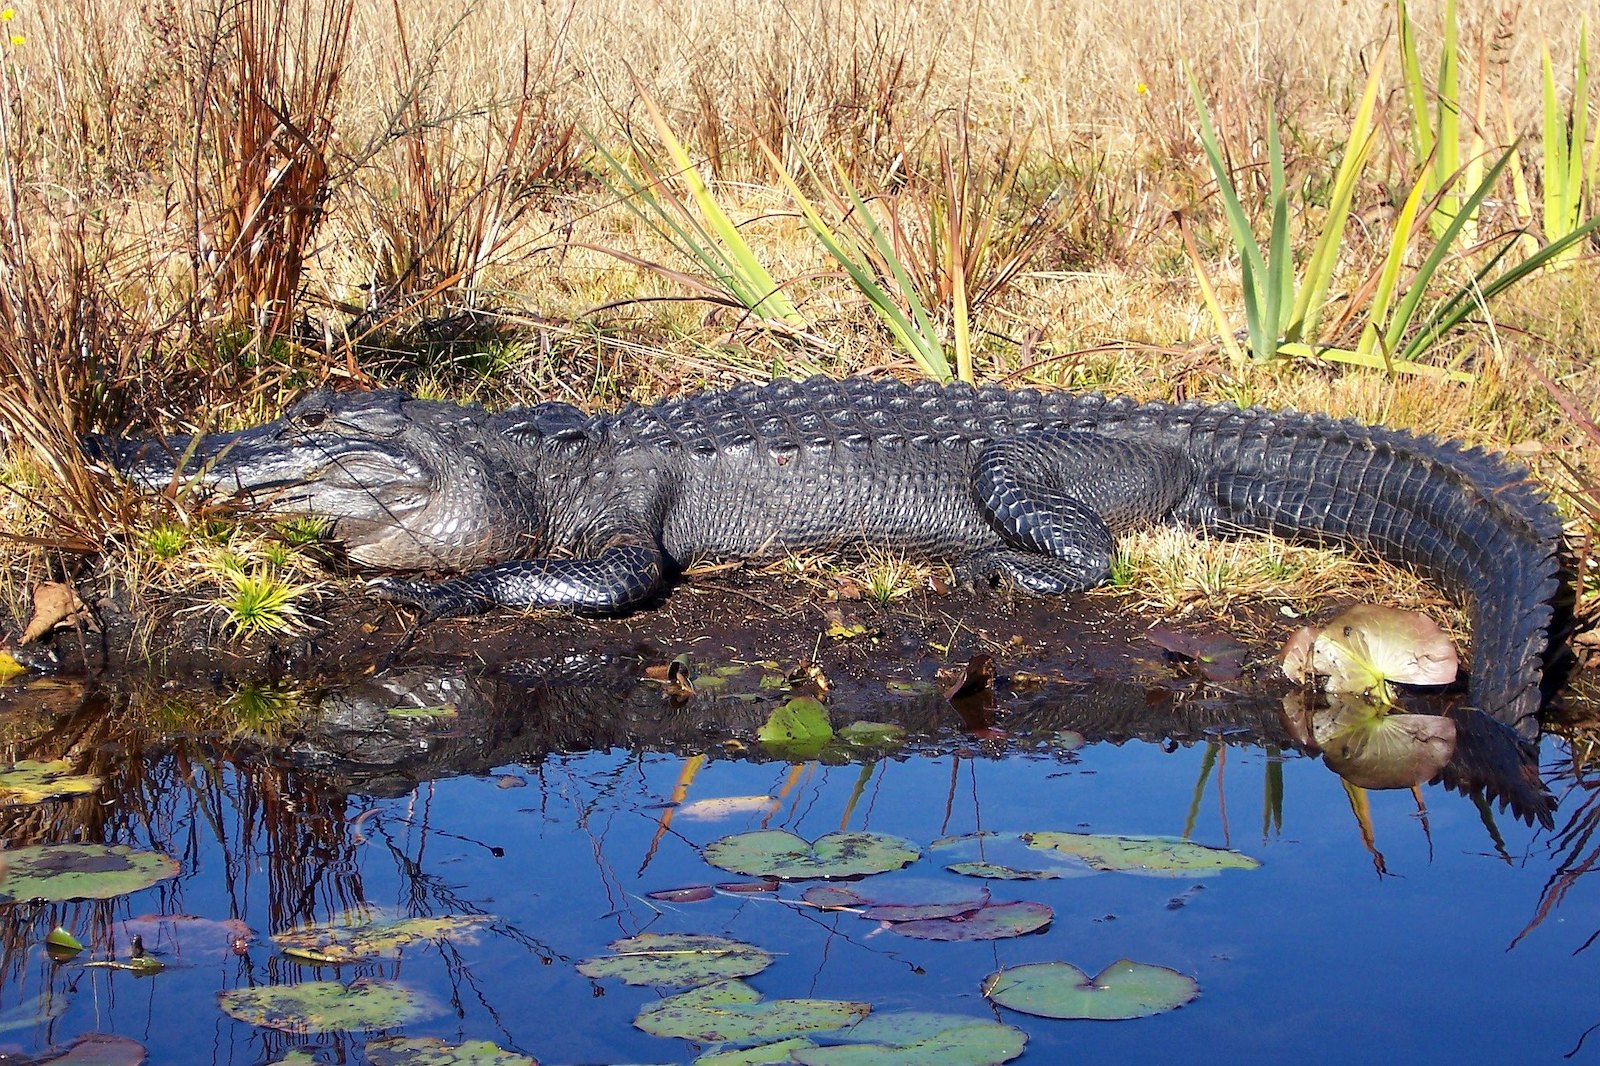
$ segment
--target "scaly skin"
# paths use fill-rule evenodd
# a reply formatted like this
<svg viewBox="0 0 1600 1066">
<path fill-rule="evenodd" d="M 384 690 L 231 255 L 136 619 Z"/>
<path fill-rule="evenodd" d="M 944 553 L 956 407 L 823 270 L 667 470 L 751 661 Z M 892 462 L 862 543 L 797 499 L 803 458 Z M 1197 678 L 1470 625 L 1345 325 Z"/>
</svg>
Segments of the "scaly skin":
<svg viewBox="0 0 1600 1066">
<path fill-rule="evenodd" d="M 658 595 L 673 572 L 700 558 L 759 558 L 798 549 L 887 549 L 951 560 L 966 577 L 993 578 L 1043 595 L 1085 589 L 1107 578 L 1118 533 L 1149 523 L 1176 522 L 1224 534 L 1256 529 L 1298 539 L 1355 544 L 1419 571 L 1472 609 L 1475 645 L 1470 681 L 1473 704 L 1527 738 L 1536 736 L 1543 662 L 1558 576 L 1556 516 L 1521 469 L 1476 449 L 1321 416 L 1198 405 L 1139 404 L 1092 395 L 819 378 L 709 392 L 591 417 L 560 403 L 494 414 L 386 393 L 351 396 L 316 393 L 270 426 L 195 443 L 185 469 L 218 490 L 264 496 L 273 509 L 325 515 L 358 564 L 369 568 L 466 571 L 443 582 L 391 578 L 378 583 L 380 593 L 437 617 L 508 607 L 561 607 L 601 614 L 620 612 Z M 172 480 L 187 440 L 160 454 L 139 445 L 111 445 L 112 462 L 150 486 Z"/>
</svg>

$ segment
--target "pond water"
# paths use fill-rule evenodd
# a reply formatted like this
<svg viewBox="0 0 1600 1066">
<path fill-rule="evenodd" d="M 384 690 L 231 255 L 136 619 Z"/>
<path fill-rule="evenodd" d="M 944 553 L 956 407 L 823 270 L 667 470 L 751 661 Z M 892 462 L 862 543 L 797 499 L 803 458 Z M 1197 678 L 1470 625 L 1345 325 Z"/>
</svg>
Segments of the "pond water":
<svg viewBox="0 0 1600 1066">
<path fill-rule="evenodd" d="M 481 1042 L 545 1063 L 690 1062 L 713 1046 L 645 1034 L 634 1017 L 673 991 L 584 976 L 577 964 L 640 932 L 716 934 L 759 946 L 775 960 L 749 982 L 765 997 L 865 1001 L 875 1013 L 926 1010 L 1008 1023 L 1027 1035 L 1022 1061 L 1544 1061 L 1600 1058 L 1595 988 L 1600 878 L 1583 876 L 1600 854 L 1600 777 L 1575 770 L 1563 744 L 1545 740 L 1543 778 L 1558 802 L 1549 827 L 1520 820 L 1488 796 L 1538 807 L 1538 789 L 1474 747 L 1466 721 L 1452 780 L 1468 789 L 1365 790 L 1296 746 L 1274 696 L 1239 695 L 1205 685 L 1075 677 L 1003 686 L 993 708 L 959 711 L 926 683 L 836 685 L 827 705 L 835 726 L 861 720 L 898 724 L 896 740 L 789 759 L 765 751 L 753 732 L 791 693 L 762 664 L 703 671 L 697 696 L 673 699 L 632 660 L 412 667 L 340 690 L 49 681 L 3 690 L 12 758 L 65 758 L 104 781 L 93 795 L 1 811 L 8 848 L 58 842 L 123 844 L 176 859 L 177 876 L 105 901 L 5 903 L 0 1045 L 18 1061 L 48 1061 L 84 1033 L 113 1034 L 144 1046 L 152 1063 L 414 1061 L 380 1050 L 386 1036 Z M 708 864 L 702 849 L 719 838 L 765 828 L 813 839 L 842 830 L 893 834 L 923 849 L 916 863 L 858 885 L 913 879 L 988 888 L 993 899 L 1042 902 L 1054 915 L 1045 930 L 1013 938 L 946 942 L 910 938 L 854 913 L 804 906 L 805 881 L 686 903 L 651 899 L 652 891 L 750 880 Z M 1260 868 L 1168 876 L 1086 871 L 1052 880 L 977 880 L 950 873 L 935 841 L 980 832 L 990 858 L 1022 851 L 1007 835 L 1041 830 L 1178 837 L 1258 859 Z M 1056 1020 L 994 1006 L 981 992 L 986 974 L 1025 963 L 1065 960 L 1092 974 L 1122 958 L 1168 967 L 1198 981 L 1199 997 L 1172 1012 L 1128 1021 Z M 422 1016 L 387 1028 L 288 1033 L 225 1013 L 220 997 L 238 990 L 319 981 L 396 983 L 427 997 Z M 270 938 L 289 928 L 352 918 L 476 917 L 470 928 L 421 937 L 382 957 L 334 966 L 297 962 Z M 86 963 L 130 958 L 133 933 L 164 967 L 152 976 Z M 44 940 L 59 925 L 87 946 L 75 959 L 52 962 Z"/>
</svg>

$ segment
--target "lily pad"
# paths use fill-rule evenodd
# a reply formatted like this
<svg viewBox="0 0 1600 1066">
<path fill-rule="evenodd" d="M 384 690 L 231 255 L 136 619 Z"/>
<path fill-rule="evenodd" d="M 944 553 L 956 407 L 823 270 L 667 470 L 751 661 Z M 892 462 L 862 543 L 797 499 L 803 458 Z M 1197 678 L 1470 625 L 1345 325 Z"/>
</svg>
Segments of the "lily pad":
<svg viewBox="0 0 1600 1066">
<path fill-rule="evenodd" d="M 615 978 L 631 985 L 691 988 L 738 977 L 754 975 L 771 965 L 774 956 L 754 946 L 722 936 L 695 934 L 643 934 L 614 941 L 608 947 L 613 954 L 584 960 L 576 967 L 581 974 L 596 979 Z"/>
<path fill-rule="evenodd" d="M 1060 962 L 1028 964 L 999 971 L 984 979 L 982 992 L 996 1003 L 1023 1013 L 1059 1019 L 1120 1020 L 1144 1017 L 1172 1010 L 1193 1000 L 1200 992 L 1194 979 L 1167 968 L 1123 959 L 1113 963 L 1092 978 L 1071 964 Z"/>
<path fill-rule="evenodd" d="M 902 838 L 871 832 L 830 832 L 812 843 L 784 830 L 766 830 L 724 837 L 707 845 L 703 855 L 710 864 L 741 874 L 776 878 L 782 880 L 856 878 L 901 868 L 916 860 L 922 852 L 915 844 Z"/>
<path fill-rule="evenodd" d="M 535 1059 L 503 1049 L 488 1041 L 470 1041 L 457 1045 L 450 1045 L 435 1037 L 413 1038 L 393 1037 L 372 1041 L 366 1045 L 367 1057 L 372 1066 L 538 1066 Z"/>
<path fill-rule="evenodd" d="M 148 1053 L 144 1046 L 138 1042 L 124 1037 L 102 1033 L 90 1033 L 78 1038 L 62 1054 L 33 1061 L 39 1066 L 141 1066 L 148 1061 Z"/>
<path fill-rule="evenodd" d="M 796 1037 L 743 1049 L 714 1052 L 699 1056 L 693 1062 L 693 1066 L 766 1066 L 770 1064 L 794 1063 L 793 1053 L 817 1046 L 805 1037 Z"/>
<path fill-rule="evenodd" d="M 243 954 L 256 937 L 255 932 L 241 919 L 213 920 L 186 914 L 145 915 L 124 920 L 117 925 L 120 940 L 131 941 L 136 937 L 148 949 L 159 951 L 172 960 L 192 962 L 201 959 L 220 958 L 230 954 Z"/>
<path fill-rule="evenodd" d="M 370 979 L 360 979 L 347 986 L 338 982 L 306 982 L 298 984 L 238 989 L 219 993 L 219 1004 L 224 1012 L 246 1023 L 298 1034 L 346 1030 L 384 1029 L 436 1015 L 441 1009 L 425 995 L 396 984 Z"/>
<path fill-rule="evenodd" d="M 905 740 L 905 728 L 892 723 L 863 721 L 857 721 L 838 730 L 836 734 L 837 745 L 850 752 L 865 751 L 875 752 L 893 750 L 903 745 Z"/>
<path fill-rule="evenodd" d="M 1123 872 L 1149 876 L 1196 877 L 1215 875 L 1226 869 L 1254 869 L 1260 866 L 1259 861 L 1235 851 L 1210 847 L 1172 837 L 1099 835 L 1044 831 L 1022 834 L 1023 841 L 1032 847 L 1071 856 L 1093 870 Z"/>
<path fill-rule="evenodd" d="M 161 853 L 137 851 L 129 847 L 88 844 L 57 844 L 14 848 L 3 853 L 8 869 L 6 879 L 0 889 L 6 901 L 41 899 L 54 902 L 78 899 L 108 899 L 144 889 L 180 873 L 179 862 Z"/>
<path fill-rule="evenodd" d="M 1359 605 L 1340 614 L 1321 629 L 1306 626 L 1292 635 L 1283 652 L 1283 669 L 1291 679 L 1302 683 L 1310 674 L 1325 675 L 1329 692 L 1370 692 L 1381 699 L 1389 699 L 1388 682 L 1439 686 L 1455 680 L 1459 661 L 1453 642 L 1432 619 L 1420 613 L 1373 605 Z"/>
<path fill-rule="evenodd" d="M 1360 787 L 1379 789 L 1406 789 L 1433 779 L 1450 762 L 1457 745 L 1456 723 L 1448 717 L 1388 712 L 1358 697 L 1330 693 L 1331 707 L 1313 713 L 1310 728 L 1326 764 L 1344 779 Z"/>
<path fill-rule="evenodd" d="M 1045 904 L 1025 901 L 990 902 L 967 914 L 894 923 L 888 927 L 893 933 L 919 939 L 943 941 L 995 940 L 1025 935 L 1044 929 L 1053 920 L 1053 910 Z"/>
<path fill-rule="evenodd" d="M 320 964 L 338 965 L 366 959 L 392 956 L 406 946 L 419 942 L 444 940 L 471 943 L 477 929 L 493 920 L 487 915 L 445 915 L 402 919 L 319 923 L 274 934 L 273 941 L 286 954 L 299 960 Z"/>
<path fill-rule="evenodd" d="M 901 1012 L 871 1015 L 840 1037 L 853 1043 L 794 1052 L 792 1060 L 810 1066 L 895 1066 L 909 1062 L 936 1062 L 943 1066 L 995 1066 L 1017 1057 L 1024 1049 L 1028 1039 L 1020 1029 L 988 1019 L 928 1012 Z"/>
<path fill-rule="evenodd" d="M 929 852 L 940 858 L 973 857 L 945 865 L 947 870 L 964 876 L 1003 880 L 1040 880 L 1092 876 L 1093 872 L 1080 862 L 1064 860 L 1052 853 L 1028 846 L 1021 834 L 985 832 L 960 836 L 943 838 L 930 845 Z"/>
<path fill-rule="evenodd" d="M 887 879 L 856 885 L 819 885 L 806 889 L 802 898 L 808 903 L 824 909 L 858 909 L 864 918 L 881 921 L 900 922 L 951 917 L 976 911 L 989 902 L 989 891 L 981 886 L 922 878 Z"/>
<path fill-rule="evenodd" d="M 683 1038 L 701 1043 L 736 1042 L 767 1042 L 806 1033 L 831 1031 L 845 1028 L 870 1013 L 871 1005 L 863 1002 L 811 999 L 761 1001 L 759 992 L 741 980 L 730 980 L 680 993 L 643 1008 L 634 1019 L 635 1026 L 654 1036 Z"/>
<path fill-rule="evenodd" d="M 101 779 L 95 776 L 74 774 L 72 764 L 66 760 L 37 761 L 24 759 L 0 771 L 0 805 L 30 805 L 68 796 L 90 794 L 101 786 Z"/>
<path fill-rule="evenodd" d="M 794 698 L 774 710 L 768 719 L 757 731 L 757 737 L 765 747 L 777 753 L 804 756 L 815 756 L 834 735 L 826 708 L 814 698 L 802 696 Z"/>
</svg>

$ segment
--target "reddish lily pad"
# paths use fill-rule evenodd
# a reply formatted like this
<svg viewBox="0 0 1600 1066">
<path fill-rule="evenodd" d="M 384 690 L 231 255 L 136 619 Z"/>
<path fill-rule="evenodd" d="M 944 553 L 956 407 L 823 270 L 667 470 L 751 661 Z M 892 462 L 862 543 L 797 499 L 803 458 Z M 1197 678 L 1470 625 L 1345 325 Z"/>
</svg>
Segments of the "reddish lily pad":
<svg viewBox="0 0 1600 1066">
<path fill-rule="evenodd" d="M 1202 845 L 1172 837 L 1100 835 L 1045 831 L 1022 834 L 1022 840 L 1031 847 L 1071 856 L 1093 870 L 1123 872 L 1149 876 L 1196 877 L 1215 875 L 1226 869 L 1254 869 L 1260 866 L 1259 861 L 1235 851 Z"/>
<path fill-rule="evenodd" d="M 898 837 L 869 832 L 837 832 L 824 835 L 812 843 L 788 831 L 768 830 L 727 836 L 709 844 L 704 848 L 704 858 L 711 864 L 740 874 L 788 880 L 813 879 L 849 879 L 898 869 L 920 858 L 920 850 L 915 844 Z"/>
<path fill-rule="evenodd" d="M 1250 653 L 1248 648 L 1226 633 L 1197 633 L 1173 629 L 1157 624 L 1146 631 L 1146 638 L 1180 660 L 1193 665 L 1194 670 L 1207 680 L 1215 682 L 1226 682 L 1236 680 L 1242 675 Z"/>
<path fill-rule="evenodd" d="M 762 1001 L 759 992 L 741 980 L 730 980 L 680 993 L 643 1008 L 634 1019 L 635 1026 L 652 1035 L 687 1039 L 702 1043 L 737 1042 L 768 1042 L 801 1034 L 840 1030 L 866 1016 L 872 1008 L 865 1002 L 807 999 Z"/>
<path fill-rule="evenodd" d="M 347 1030 L 386 1029 L 438 1014 L 441 1008 L 422 993 L 388 982 L 362 978 L 347 986 L 338 982 L 305 982 L 297 984 L 237 989 L 219 993 L 219 1004 L 225 1013 L 246 1023 L 298 1034 Z"/>
<path fill-rule="evenodd" d="M 805 901 L 821 908 L 859 910 L 862 917 L 873 920 L 900 922 L 951 917 L 975 911 L 989 902 L 989 891 L 982 886 L 920 878 L 905 878 L 896 880 L 881 880 L 855 885 L 821 885 L 808 888 L 802 896 Z"/>
<path fill-rule="evenodd" d="M 148 1053 L 144 1046 L 138 1042 L 124 1037 L 102 1033 L 91 1033 L 78 1038 L 60 1055 L 34 1060 L 36 1066 L 143 1066 L 148 1060 Z"/>
<path fill-rule="evenodd" d="M 772 964 L 773 956 L 755 946 L 725 937 L 699 934 L 643 934 L 617 940 L 608 945 L 613 954 L 583 960 L 577 967 L 580 973 L 595 979 L 614 978 L 631 985 L 691 988 L 759 973 Z"/>
<path fill-rule="evenodd" d="M 171 960 L 189 960 L 220 958 L 230 954 L 243 954 L 255 938 L 255 932 L 240 919 L 213 920 L 186 914 L 145 915 L 118 922 L 119 939 L 129 942 L 136 938 L 148 949 L 159 952 Z"/>
<path fill-rule="evenodd" d="M 921 939 L 943 941 L 993 940 L 1025 935 L 1036 932 L 1048 926 L 1053 918 L 1053 910 L 1045 904 L 1025 901 L 1003 901 L 989 903 L 971 912 L 952 916 L 894 923 L 889 926 L 891 931 L 900 935 Z"/>
<path fill-rule="evenodd" d="M 839 1037 L 852 1043 L 793 1052 L 792 1060 L 810 1066 L 899 1066 L 904 1063 L 937 1063 L 941 1066 L 996 1066 L 1022 1054 L 1028 1039 L 1020 1029 L 990 1019 L 926 1012 L 903 1012 L 872 1015 Z"/>
<path fill-rule="evenodd" d="M 144 889 L 180 873 L 179 862 L 161 853 L 137 851 L 129 847 L 88 844 L 59 844 L 15 848 L 3 852 L 7 868 L 6 880 L 0 887 L 4 901 L 43 899 L 54 902 L 78 899 L 108 899 Z"/>
<path fill-rule="evenodd" d="M 982 993 L 998 1004 L 1023 1013 L 1058 1019 L 1121 1020 L 1140 1018 L 1176 1009 L 1194 999 L 1200 992 L 1194 979 L 1167 968 L 1123 959 L 1113 963 L 1092 978 L 1071 964 L 1059 962 L 1029 964 L 999 971 L 984 979 Z"/>
</svg>

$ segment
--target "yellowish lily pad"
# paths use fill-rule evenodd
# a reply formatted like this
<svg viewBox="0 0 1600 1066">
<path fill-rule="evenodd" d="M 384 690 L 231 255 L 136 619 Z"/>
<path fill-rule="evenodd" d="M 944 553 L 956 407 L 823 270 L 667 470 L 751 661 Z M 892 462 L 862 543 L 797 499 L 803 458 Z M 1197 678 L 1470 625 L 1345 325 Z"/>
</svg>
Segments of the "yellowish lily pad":
<svg viewBox="0 0 1600 1066">
<path fill-rule="evenodd" d="M 755 975 L 771 965 L 774 957 L 759 948 L 733 939 L 713 935 L 645 933 L 612 942 L 608 947 L 613 954 L 583 960 L 577 967 L 580 973 L 595 979 L 614 978 L 632 985 L 690 988 L 733 978 Z"/>
<path fill-rule="evenodd" d="M 361 978 L 348 986 L 338 982 L 317 982 L 238 989 L 219 993 L 221 1009 L 236 1019 L 264 1027 L 300 1034 L 332 1031 L 382 1029 L 400 1025 L 437 1014 L 440 1008 L 423 994 L 393 983 Z"/>
<path fill-rule="evenodd" d="M 0 771 L 0 805 L 31 805 L 54 799 L 91 793 L 101 786 L 101 779 L 95 776 L 74 774 L 72 764 L 65 760 L 36 761 L 22 760 Z"/>
<path fill-rule="evenodd" d="M 8 874 L 0 887 L 0 899 L 14 901 L 41 899 L 53 902 L 80 899 L 108 899 L 145 889 L 180 872 L 179 862 L 161 853 L 138 851 L 128 847 L 90 844 L 57 844 L 16 848 L 3 852 Z"/>
<path fill-rule="evenodd" d="M 472 942 L 478 929 L 492 920 L 488 915 L 445 915 L 390 920 L 383 919 L 320 923 L 275 934 L 272 939 L 284 953 L 297 959 L 314 963 L 336 965 L 367 959 L 391 956 L 412 943 L 437 941 Z"/>
</svg>

